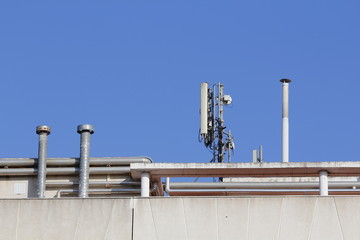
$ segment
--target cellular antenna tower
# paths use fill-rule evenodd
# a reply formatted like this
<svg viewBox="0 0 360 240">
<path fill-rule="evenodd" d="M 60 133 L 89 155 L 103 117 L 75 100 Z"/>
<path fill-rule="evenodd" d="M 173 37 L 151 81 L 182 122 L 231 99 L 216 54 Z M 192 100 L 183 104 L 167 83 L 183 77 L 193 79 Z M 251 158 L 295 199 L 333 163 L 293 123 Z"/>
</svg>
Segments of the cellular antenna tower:
<svg viewBox="0 0 360 240">
<path fill-rule="evenodd" d="M 226 126 L 224 126 L 224 105 L 229 105 L 232 103 L 232 99 L 230 95 L 224 95 L 224 86 L 220 82 L 212 86 L 210 89 L 207 82 L 201 84 L 200 128 L 199 141 L 204 141 L 205 146 L 212 151 L 213 156 L 210 162 L 216 162 L 220 163 L 224 162 L 224 157 L 227 153 L 227 160 L 229 164 L 231 161 L 231 157 L 235 148 L 233 138 L 230 130 L 226 132 Z"/>
</svg>

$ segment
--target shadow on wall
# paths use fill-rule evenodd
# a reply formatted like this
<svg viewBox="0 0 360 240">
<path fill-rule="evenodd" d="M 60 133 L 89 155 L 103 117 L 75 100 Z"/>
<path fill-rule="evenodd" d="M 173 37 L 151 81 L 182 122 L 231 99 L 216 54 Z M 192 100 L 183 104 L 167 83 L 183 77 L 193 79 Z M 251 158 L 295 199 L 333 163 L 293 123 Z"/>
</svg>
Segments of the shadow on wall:
<svg viewBox="0 0 360 240">
<path fill-rule="evenodd" d="M 35 177 L 31 177 L 33 178 L 24 178 L 24 181 L 28 181 L 28 188 L 27 195 L 28 193 L 28 198 L 33 198 L 37 197 L 37 187 L 36 182 L 37 182 Z"/>
</svg>

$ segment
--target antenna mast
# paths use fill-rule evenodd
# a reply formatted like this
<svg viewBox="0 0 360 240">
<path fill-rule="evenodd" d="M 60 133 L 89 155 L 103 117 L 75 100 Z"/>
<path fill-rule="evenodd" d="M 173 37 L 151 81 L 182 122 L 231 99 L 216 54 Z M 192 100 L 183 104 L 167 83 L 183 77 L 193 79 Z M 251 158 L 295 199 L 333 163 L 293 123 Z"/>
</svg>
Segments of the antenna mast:
<svg viewBox="0 0 360 240">
<path fill-rule="evenodd" d="M 224 156 L 226 153 L 228 158 L 227 160 L 229 164 L 231 161 L 231 156 L 235 147 L 232 135 L 230 130 L 227 132 L 225 131 L 226 127 L 224 124 L 224 105 L 229 105 L 233 102 L 230 95 L 224 95 L 224 86 L 219 82 L 211 87 L 213 88 L 208 88 L 208 83 L 201 83 L 201 101 L 200 116 L 201 114 L 200 133 L 199 140 L 202 141 L 203 140 L 206 147 L 212 151 L 213 156 L 210 162 L 216 162 L 220 163 L 224 162 Z"/>
</svg>

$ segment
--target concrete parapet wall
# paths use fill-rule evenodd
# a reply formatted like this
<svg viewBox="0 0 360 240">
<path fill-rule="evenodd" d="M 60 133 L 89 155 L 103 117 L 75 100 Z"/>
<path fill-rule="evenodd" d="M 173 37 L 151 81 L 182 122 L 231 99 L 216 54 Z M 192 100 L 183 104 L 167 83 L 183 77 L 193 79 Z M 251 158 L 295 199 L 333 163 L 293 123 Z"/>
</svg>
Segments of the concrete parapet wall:
<svg viewBox="0 0 360 240">
<path fill-rule="evenodd" d="M 158 240 L 173 240 L 182 239 L 196 240 L 267 239 L 301 240 L 316 239 L 360 239 L 360 229 L 357 224 L 360 220 L 360 197 L 354 196 L 330 196 L 326 197 L 312 196 L 280 197 L 181 197 L 159 198 L 69 199 L 12 199 L 0 200 L 0 239 L 87 239 Z"/>
<path fill-rule="evenodd" d="M 132 217 L 132 199 L 62 199 L 58 200 L 54 199 L 29 200 L 23 199 L 21 200 L 0 200 L 0 206 L 1 210 L 0 215 L 0 239 L 7 240 L 17 240 L 28 239 L 35 240 L 48 239 L 55 240 L 80 239 L 84 240 L 99 239 L 131 239 Z"/>
</svg>

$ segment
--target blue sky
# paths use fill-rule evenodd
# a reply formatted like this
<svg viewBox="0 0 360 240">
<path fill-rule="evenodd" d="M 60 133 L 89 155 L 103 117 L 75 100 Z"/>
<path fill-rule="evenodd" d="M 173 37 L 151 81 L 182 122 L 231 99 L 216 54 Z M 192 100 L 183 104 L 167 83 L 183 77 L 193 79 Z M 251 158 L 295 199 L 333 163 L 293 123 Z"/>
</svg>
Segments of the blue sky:
<svg viewBox="0 0 360 240">
<path fill-rule="evenodd" d="M 9 1 L 0 3 L 0 72 L 1 120 L 0 157 L 37 157 L 37 138 L 35 126 L 48 123 L 53 130 L 49 138 L 49 157 L 75 157 L 79 155 L 79 136 L 76 132 L 76 125 L 83 123 L 93 124 L 96 129 L 92 138 L 91 155 L 103 157 L 120 156 L 149 156 L 156 162 L 208 162 L 212 156 L 198 140 L 200 82 L 225 83 L 225 92 L 233 97 L 233 105 L 225 110 L 225 123 L 234 135 L 236 146 L 234 162 L 251 161 L 251 151 L 263 144 L 265 161 L 281 161 L 281 78 L 289 78 L 293 80 L 290 86 L 290 161 L 357 161 L 360 129 L 359 101 L 360 77 L 360 2 L 351 0 L 343 1 L 308 0 L 302 1 L 257 1 Z"/>
</svg>

